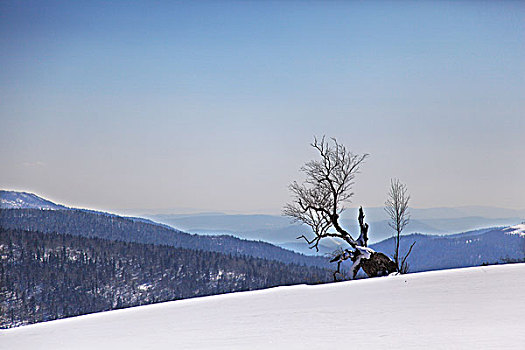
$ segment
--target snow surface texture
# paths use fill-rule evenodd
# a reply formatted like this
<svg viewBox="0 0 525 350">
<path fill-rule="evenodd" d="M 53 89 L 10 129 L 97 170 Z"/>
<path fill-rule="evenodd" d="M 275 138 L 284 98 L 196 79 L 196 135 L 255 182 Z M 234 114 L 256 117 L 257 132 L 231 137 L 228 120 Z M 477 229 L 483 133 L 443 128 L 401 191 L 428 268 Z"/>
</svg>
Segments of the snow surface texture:
<svg viewBox="0 0 525 350">
<path fill-rule="evenodd" d="M 525 342 L 525 263 L 428 272 L 346 282 L 326 285 L 281 287 L 260 291 L 237 293 L 178 301 L 95 314 L 0 331 L 0 349 L 259 349 L 429 349 L 523 349 Z"/>
<path fill-rule="evenodd" d="M 517 234 L 521 236 L 525 236 L 525 223 L 524 223 L 513 226 L 512 226 L 504 230 L 508 234 Z"/>
</svg>

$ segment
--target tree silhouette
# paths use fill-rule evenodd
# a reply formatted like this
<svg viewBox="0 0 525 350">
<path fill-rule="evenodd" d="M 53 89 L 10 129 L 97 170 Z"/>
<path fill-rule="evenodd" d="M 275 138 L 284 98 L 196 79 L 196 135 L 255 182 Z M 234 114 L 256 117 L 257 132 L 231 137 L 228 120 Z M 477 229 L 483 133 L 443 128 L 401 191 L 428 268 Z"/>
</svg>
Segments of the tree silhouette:
<svg viewBox="0 0 525 350">
<path fill-rule="evenodd" d="M 319 244 L 322 239 L 331 237 L 340 239 L 350 247 L 335 252 L 331 262 L 337 263 L 337 269 L 334 273 L 334 280 L 340 273 L 341 262 L 350 259 L 352 263 L 350 272 L 353 279 L 361 267 L 368 276 L 379 276 L 388 274 L 397 270 L 394 262 L 384 254 L 378 253 L 367 247 L 369 226 L 364 220 L 365 216 L 362 206 L 359 210 L 358 222 L 360 229 L 360 236 L 356 239 L 341 226 L 339 221 L 341 213 L 345 210 L 344 204 L 349 202 L 353 195 L 352 189 L 355 177 L 359 172 L 361 166 L 369 154 L 358 155 L 348 150 L 334 138 L 328 140 L 324 137 L 319 141 L 316 137 L 311 145 L 318 152 L 321 158 L 306 163 L 300 170 L 306 175 L 305 181 L 301 184 L 294 182 L 289 186 L 293 199 L 291 203 L 286 204 L 283 210 L 283 214 L 290 217 L 295 221 L 309 225 L 314 235 L 310 240 L 305 234 L 297 238 L 306 240 L 311 249 L 319 250 Z"/>
</svg>

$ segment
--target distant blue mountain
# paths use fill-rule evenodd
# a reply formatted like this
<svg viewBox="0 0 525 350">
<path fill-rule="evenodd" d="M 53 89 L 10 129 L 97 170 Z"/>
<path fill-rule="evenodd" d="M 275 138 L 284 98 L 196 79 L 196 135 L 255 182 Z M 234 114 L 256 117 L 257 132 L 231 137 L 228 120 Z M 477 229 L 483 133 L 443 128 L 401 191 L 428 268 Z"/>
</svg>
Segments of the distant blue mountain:
<svg viewBox="0 0 525 350">
<path fill-rule="evenodd" d="M 508 261 L 523 261 L 525 257 L 525 234 L 513 234 L 511 229 L 503 227 L 471 231 L 447 236 L 412 234 L 401 237 L 400 248 L 400 255 L 405 255 L 412 243 L 416 242 L 407 261 L 410 267 L 410 272 L 477 266 L 484 264 L 502 263 Z M 394 241 L 392 237 L 381 242 L 371 245 L 372 249 L 393 256 L 394 250 Z"/>
<path fill-rule="evenodd" d="M 488 228 L 444 236 L 440 235 L 410 234 L 401 237 L 400 250 L 403 257 L 412 243 L 416 242 L 407 261 L 410 267 L 409 271 L 414 272 L 476 266 L 484 264 L 504 263 L 510 261 L 524 261 L 525 255 L 525 224 L 511 227 L 498 227 Z M 384 253 L 393 258 L 394 253 L 394 240 L 392 237 L 369 246 L 375 250 Z M 280 246 L 307 254 L 316 255 L 315 250 L 310 250 L 305 242 L 301 240 L 280 245 Z M 319 254 L 328 254 L 338 247 L 333 241 L 324 241 L 320 246 Z M 511 232 L 522 232 L 520 234 Z"/>
<path fill-rule="evenodd" d="M 311 232 L 309 227 L 295 223 L 291 223 L 289 218 L 276 215 L 235 215 L 216 213 L 212 215 L 208 214 L 156 214 L 144 215 L 157 222 L 161 222 L 181 230 L 188 232 L 210 235 L 218 235 L 227 234 L 246 239 L 256 239 L 291 248 L 296 246 L 296 238 L 304 233 L 307 237 Z M 405 233 L 450 234 L 489 227 L 504 226 L 510 226 L 525 220 L 525 212 L 509 209 L 482 207 L 465 207 L 461 208 L 411 209 L 412 217 L 409 224 L 405 229 Z M 365 208 L 366 220 L 370 224 L 369 237 L 371 243 L 379 242 L 392 236 L 394 232 L 388 225 L 383 208 Z M 344 212 L 341 223 L 349 232 L 358 233 L 357 214 L 353 207 Z M 294 250 L 303 252 L 302 247 L 298 250 L 294 248 Z"/>
<path fill-rule="evenodd" d="M 81 221 L 75 213 L 70 215 L 45 213 L 39 214 L 40 222 L 39 227 L 32 227 L 28 218 L 17 218 L 16 214 L 5 210 L 2 216 L 4 227 L 8 222 L 16 228 L 39 230 L 45 232 L 55 231 L 60 232 L 65 230 L 60 225 L 67 217 L 71 224 L 66 233 L 93 236 L 97 226 L 99 233 L 108 232 L 109 238 L 127 241 L 175 245 L 231 253 L 238 253 L 256 256 L 266 256 L 271 259 L 316 265 L 324 265 L 319 260 L 315 261 L 307 257 L 293 254 L 290 250 L 309 255 L 322 255 L 333 251 L 338 245 L 337 240 L 325 240 L 321 243 L 319 253 L 309 249 L 305 241 L 296 239 L 300 234 L 310 235 L 309 228 L 296 224 L 291 224 L 287 218 L 268 215 L 233 215 L 219 214 L 154 216 L 165 224 L 159 224 L 148 219 L 133 217 L 123 217 L 113 214 L 84 209 L 75 209 L 56 204 L 30 193 L 7 191 L 0 191 L 0 208 L 63 210 L 88 213 L 114 220 L 96 219 L 92 217 L 87 225 L 84 217 Z M 483 223 L 493 223 L 493 227 L 467 231 L 462 233 L 445 235 L 411 234 L 402 236 L 400 252 L 404 253 L 415 240 L 416 244 L 408 260 L 411 272 L 481 265 L 485 263 L 493 263 L 525 259 L 525 235 L 509 233 L 508 227 L 523 220 L 512 218 L 507 219 L 467 217 L 455 217 L 451 219 L 438 218 L 413 220 L 414 227 L 427 227 L 429 223 L 436 226 L 445 226 L 448 233 L 453 227 L 474 226 L 476 221 Z M 394 244 L 391 231 L 385 220 L 370 223 L 371 247 L 392 257 Z M 208 237 L 187 234 L 166 224 L 180 228 L 197 228 L 192 232 L 207 233 Z M 457 211 L 438 208 L 436 216 L 454 213 L 457 215 Z M 353 227 L 351 220 L 347 219 L 343 222 L 351 232 L 357 232 L 357 227 Z M 424 209 L 424 213 L 428 218 L 432 214 L 430 209 Z M 263 242 L 273 243 L 288 250 L 283 250 Z M 379 210 L 371 210 L 376 218 L 380 215 Z M 260 240 L 261 242 L 247 241 L 243 239 Z M 182 239 L 185 243 L 173 244 Z M 85 228 L 89 228 L 88 232 L 83 232 Z"/>
</svg>

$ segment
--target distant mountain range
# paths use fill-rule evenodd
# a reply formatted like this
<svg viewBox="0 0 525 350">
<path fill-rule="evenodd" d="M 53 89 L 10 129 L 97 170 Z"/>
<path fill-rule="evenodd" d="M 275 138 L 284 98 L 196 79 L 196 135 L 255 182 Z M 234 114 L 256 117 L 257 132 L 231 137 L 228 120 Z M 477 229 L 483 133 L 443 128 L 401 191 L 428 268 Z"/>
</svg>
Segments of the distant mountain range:
<svg viewBox="0 0 525 350">
<path fill-rule="evenodd" d="M 261 240 L 307 254 L 313 252 L 303 249 L 304 244 L 298 244 L 297 237 L 303 234 L 308 235 L 310 231 L 309 227 L 290 222 L 286 217 L 274 215 L 235 215 L 216 213 L 204 213 L 202 214 L 149 214 L 144 216 L 154 221 L 164 223 L 187 232 L 210 235 L 226 234 L 241 238 Z M 405 234 L 417 233 L 445 235 L 491 227 L 510 226 L 525 221 L 525 211 L 521 211 L 510 209 L 486 207 L 463 207 L 461 208 L 448 208 L 410 209 L 411 219 L 405 230 Z M 383 208 L 365 208 L 366 221 L 370 224 L 369 238 L 373 244 L 392 237 L 393 231 L 388 225 L 387 217 Z M 343 213 L 342 224 L 351 232 L 358 233 L 357 218 L 357 209 L 351 208 Z M 326 249 L 330 250 L 335 246 L 325 242 Z"/>
<path fill-rule="evenodd" d="M 143 243 L 164 244 L 178 247 L 200 249 L 231 254 L 242 254 L 284 262 L 326 267 L 326 260 L 319 255 L 330 253 L 341 244 L 336 240 L 323 240 L 318 253 L 308 248 L 307 243 L 295 238 L 302 234 L 311 234 L 308 227 L 290 223 L 286 217 L 267 215 L 229 215 L 218 213 L 187 215 L 153 215 L 148 218 L 165 223 L 160 224 L 147 219 L 132 217 L 122 217 L 112 214 L 63 207 L 30 193 L 2 191 L 0 195 L 1 208 L 40 208 L 50 210 L 38 211 L 29 209 L 3 210 L 0 216 L 0 225 L 8 228 L 33 230 L 43 232 L 58 232 L 84 236 Z M 511 235 L 508 228 L 525 221 L 520 217 L 497 218 L 498 215 L 518 215 L 518 211 L 498 208 L 480 207 L 412 209 L 412 221 L 407 232 L 414 232 L 414 227 L 444 227 L 440 230 L 434 229 L 420 230 L 425 233 L 434 232 L 451 232 L 447 235 L 433 235 L 418 233 L 404 235 L 401 244 L 402 250 L 412 242 L 417 241 L 409 260 L 412 271 L 418 271 L 479 265 L 483 263 L 502 262 L 506 259 L 517 260 L 525 258 L 525 237 L 521 235 Z M 393 255 L 393 241 L 391 231 L 386 222 L 382 208 L 371 208 L 366 210 L 367 219 L 376 220 L 370 223 L 371 248 Z M 353 210 L 349 210 L 343 222 L 351 232 L 358 232 L 350 217 Z M 453 227 L 474 227 L 478 230 L 456 230 L 461 234 L 452 234 Z M 460 214 L 486 214 L 489 217 L 461 217 Z M 170 225 L 201 235 L 189 234 L 169 226 Z M 309 257 L 297 253 L 316 255 Z M 488 225 L 480 230 L 479 225 Z"/>
<path fill-rule="evenodd" d="M 35 195 L 30 196 L 26 193 L 22 193 L 17 197 L 17 192 L 10 191 L 8 198 L 0 209 L 0 227 L 49 233 L 55 232 L 77 236 L 102 238 L 119 241 L 164 245 L 183 248 L 204 250 L 236 255 L 245 255 L 288 263 L 311 266 L 328 267 L 327 259 L 319 256 L 306 256 L 293 251 L 284 249 L 266 242 L 242 239 L 227 235 L 207 236 L 186 233 L 163 224 L 155 223 L 148 219 L 132 217 L 123 217 L 113 214 L 83 209 L 67 208 L 53 203 Z M 31 198 L 31 203 L 23 203 L 24 198 Z M 10 207 L 10 203 L 14 201 L 18 205 L 14 208 Z M 41 208 L 37 208 L 39 203 L 43 204 Z M 2 191 L 2 196 L 9 191 Z M 26 207 L 31 207 L 31 209 L 22 209 Z"/>
<path fill-rule="evenodd" d="M 410 255 L 407 260 L 411 272 L 438 270 L 461 267 L 478 266 L 484 264 L 492 264 L 516 261 L 525 261 L 525 224 L 519 224 L 511 227 L 489 228 L 466 232 L 458 234 L 443 236 L 415 234 L 403 236 L 400 243 L 401 256 L 405 254 L 412 243 L 416 242 Z M 394 254 L 394 242 L 393 237 L 370 246 L 373 250 L 382 252 L 390 256 Z"/>
</svg>

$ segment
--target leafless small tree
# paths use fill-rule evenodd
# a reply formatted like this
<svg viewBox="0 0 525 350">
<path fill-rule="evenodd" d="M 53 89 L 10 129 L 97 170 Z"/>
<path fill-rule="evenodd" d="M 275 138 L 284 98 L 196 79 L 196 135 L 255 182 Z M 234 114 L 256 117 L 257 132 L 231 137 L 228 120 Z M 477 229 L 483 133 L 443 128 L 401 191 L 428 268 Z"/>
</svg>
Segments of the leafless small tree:
<svg viewBox="0 0 525 350">
<path fill-rule="evenodd" d="M 319 251 L 319 244 L 322 239 L 330 237 L 342 239 L 351 249 L 341 249 L 331 261 L 338 263 L 337 274 L 342 261 L 349 259 L 353 262 L 351 270 L 353 278 L 361 267 L 370 276 L 377 276 L 387 274 L 395 271 L 394 263 L 384 254 L 375 252 L 367 247 L 369 226 L 364 221 L 365 216 L 362 208 L 360 208 L 358 219 L 360 230 L 360 234 L 357 240 L 341 226 L 339 221 L 341 213 L 345 210 L 344 204 L 350 201 L 353 195 L 352 189 L 355 177 L 359 172 L 361 166 L 369 154 L 357 155 L 348 150 L 334 138 L 327 140 L 323 137 L 320 141 L 316 137 L 311 145 L 320 154 L 320 159 L 307 162 L 301 169 L 306 176 L 306 180 L 301 184 L 294 182 L 289 187 L 293 197 L 293 201 L 284 207 L 283 214 L 290 217 L 295 221 L 309 225 L 314 235 L 310 240 L 303 234 L 297 239 L 305 239 L 312 249 Z"/>
<path fill-rule="evenodd" d="M 399 255 L 400 243 L 400 237 L 403 230 L 410 221 L 410 215 L 408 209 L 408 203 L 410 199 L 410 195 L 408 194 L 406 185 L 401 183 L 399 179 L 391 179 L 390 190 L 389 188 L 388 198 L 385 202 L 385 210 L 389 216 L 390 221 L 388 223 L 391 228 L 395 230 L 394 241 L 395 245 L 393 258 L 398 272 L 403 273 L 408 272 L 408 265 L 406 261 L 415 243 L 415 242 L 411 245 L 406 255 L 401 260 Z"/>
</svg>

